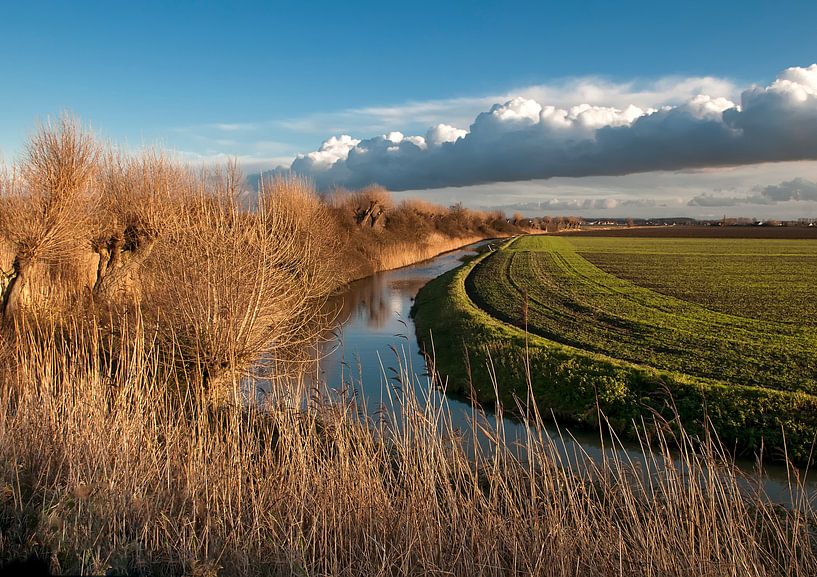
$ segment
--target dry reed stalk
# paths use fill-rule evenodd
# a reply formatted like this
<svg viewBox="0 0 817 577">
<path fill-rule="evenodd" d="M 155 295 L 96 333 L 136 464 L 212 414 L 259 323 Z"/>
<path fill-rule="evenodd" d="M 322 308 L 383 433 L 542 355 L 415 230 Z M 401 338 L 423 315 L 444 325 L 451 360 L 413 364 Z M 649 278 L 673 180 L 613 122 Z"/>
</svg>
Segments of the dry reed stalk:
<svg viewBox="0 0 817 577">
<path fill-rule="evenodd" d="M 401 242 L 389 244 L 381 248 L 377 256 L 377 270 L 384 271 L 398 268 L 426 260 L 442 253 L 457 249 L 483 240 L 483 236 L 445 237 L 439 234 L 432 234 L 421 244 L 414 242 Z"/>
<path fill-rule="evenodd" d="M 792 477 L 792 508 L 776 507 L 761 490 L 752 490 L 713 438 L 701 446 L 664 423 L 644 423 L 643 461 L 632 460 L 615 437 L 604 437 L 610 449 L 594 460 L 560 437 L 548 434 L 535 408 L 527 414 L 522 444 L 509 445 L 501 417 L 491 421 L 475 408 L 470 430 L 457 431 L 438 382 L 419 383 L 407 358 L 398 359 L 397 386 L 374 419 L 357 400 L 290 380 L 292 349 L 314 341 L 323 323 L 322 302 L 344 277 L 338 263 L 338 221 L 303 180 L 265 182 L 257 207 L 248 211 L 236 165 L 199 175 L 155 155 L 95 159 L 96 145 L 68 122 L 34 138 L 26 167 L 3 178 L 2 235 L 19 259 L 29 254 L 56 281 L 54 299 L 71 288 L 70 267 L 84 271 L 79 254 L 98 238 L 96 279 L 120 277 L 94 296 L 109 306 L 89 307 L 85 314 L 15 317 L 19 330 L 4 330 L 0 348 L 0 562 L 40 554 L 54 571 L 75 573 L 375 575 L 710 576 L 817 575 L 814 509 L 797 476 Z M 422 258 L 471 239 L 435 230 L 420 242 L 377 245 L 381 267 Z M 239 402 L 238 386 L 253 387 L 252 374 L 240 381 L 238 371 L 264 353 L 280 362 L 268 396 L 255 403 Z M 484 216 L 456 206 L 439 212 L 453 230 L 472 230 Z M 225 387 L 238 402 L 212 402 Z"/>
<path fill-rule="evenodd" d="M 0 479 L 4 532 L 0 557 L 6 559 L 31 552 L 33 542 L 56 570 L 71 572 L 137 571 L 158 574 L 220 570 L 220 574 L 293 574 L 370 575 L 421 574 L 478 575 L 678 575 L 813 575 L 816 567 L 813 508 L 804 500 L 787 510 L 772 505 L 764 495 L 743 488 L 740 474 L 714 444 L 696 454 L 680 432 L 681 453 L 670 452 L 668 440 L 660 433 L 644 446 L 646 462 L 634 462 L 622 451 L 610 451 L 595 461 L 545 431 L 537 415 L 530 416 L 522 446 L 508 446 L 501 421 L 493 425 L 478 414 L 471 431 L 456 432 L 442 392 L 434 387 L 414 388 L 409 364 L 402 364 L 400 392 L 394 391 L 380 421 L 369 421 L 350 399 L 333 402 L 327 396 L 278 405 L 227 406 L 217 410 L 179 411 L 167 382 L 183 377 L 163 362 L 144 326 L 127 329 L 134 338 L 120 342 L 117 357 L 127 370 L 112 370 L 100 362 L 109 343 L 89 330 L 77 330 L 74 342 L 19 336 L 15 343 L 16 395 L 3 394 L 0 409 Z M 621 449 L 615 438 L 607 438 L 613 448 Z"/>
</svg>

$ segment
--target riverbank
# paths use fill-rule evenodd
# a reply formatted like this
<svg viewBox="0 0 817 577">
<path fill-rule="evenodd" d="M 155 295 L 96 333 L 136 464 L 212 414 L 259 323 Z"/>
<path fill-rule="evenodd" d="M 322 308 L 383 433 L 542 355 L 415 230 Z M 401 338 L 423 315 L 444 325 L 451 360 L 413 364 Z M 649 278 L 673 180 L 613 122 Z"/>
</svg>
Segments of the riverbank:
<svg viewBox="0 0 817 577">
<path fill-rule="evenodd" d="M 635 435 L 634 422 L 659 416 L 661 420 L 653 426 L 680 421 L 691 433 L 702 434 L 709 421 L 727 446 L 736 445 L 748 452 L 764 449 L 767 458 L 779 459 L 783 453 L 799 464 L 808 463 L 817 423 L 817 401 L 809 395 L 744 386 L 729 386 L 715 381 L 633 364 L 557 343 L 495 318 L 473 301 L 467 287 L 473 271 L 492 255 L 485 254 L 431 282 L 418 293 L 413 312 L 418 338 L 434 362 L 434 369 L 447 379 L 449 390 L 472 396 L 481 403 L 493 403 L 497 398 L 511 412 L 517 407 L 517 400 L 533 397 L 542 415 L 554 414 L 561 420 L 595 428 L 599 427 L 599 409 L 620 434 Z"/>
<path fill-rule="evenodd" d="M 387 245 L 378 252 L 371 269 L 349 280 L 354 281 L 362 279 L 377 273 L 398 269 L 425 261 L 440 255 L 475 243 L 490 238 L 494 238 L 495 234 L 487 235 L 471 235 L 463 237 L 448 237 L 438 234 L 433 234 L 421 242 L 413 242 L 399 241 Z"/>
</svg>

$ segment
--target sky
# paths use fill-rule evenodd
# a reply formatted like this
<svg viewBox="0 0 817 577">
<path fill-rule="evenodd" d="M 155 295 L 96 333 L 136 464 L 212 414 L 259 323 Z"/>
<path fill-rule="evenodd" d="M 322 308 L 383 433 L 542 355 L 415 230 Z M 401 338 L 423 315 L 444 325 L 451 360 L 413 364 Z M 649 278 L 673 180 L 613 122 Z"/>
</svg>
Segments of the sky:
<svg viewBox="0 0 817 577">
<path fill-rule="evenodd" d="M 816 2 L 439 2 L 107 2 L 2 2 L 0 9 L 0 155 L 7 163 L 21 156 L 26 138 L 39 122 L 67 110 L 77 115 L 102 137 L 134 149 L 162 145 L 192 163 L 220 162 L 236 156 L 248 174 L 280 166 L 312 178 L 321 188 L 359 187 L 376 181 L 396 191 L 396 196 L 420 196 L 438 202 L 539 213 L 597 216 L 698 216 L 817 217 L 817 67 Z"/>
</svg>

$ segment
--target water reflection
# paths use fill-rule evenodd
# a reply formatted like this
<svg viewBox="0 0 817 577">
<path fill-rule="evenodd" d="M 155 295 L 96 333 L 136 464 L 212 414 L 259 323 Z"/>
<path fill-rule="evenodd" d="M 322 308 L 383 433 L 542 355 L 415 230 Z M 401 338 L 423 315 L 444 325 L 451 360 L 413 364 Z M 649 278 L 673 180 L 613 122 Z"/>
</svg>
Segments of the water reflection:
<svg viewBox="0 0 817 577">
<path fill-rule="evenodd" d="M 416 294 L 427 282 L 461 264 L 463 259 L 476 253 L 479 244 L 442 255 L 431 260 L 401 269 L 379 273 L 351 284 L 346 292 L 331 303 L 337 312 L 339 323 L 330 339 L 321 347 L 317 378 L 331 389 L 342 391 L 358 400 L 372 418 L 377 420 L 387 415 L 399 422 L 400 416 L 400 398 L 408 392 L 419 400 L 420 405 L 443 406 L 450 414 L 451 421 L 444 426 L 452 430 L 472 431 L 476 415 L 471 404 L 440 395 L 439 391 L 430 390 L 424 358 L 419 352 L 413 323 L 409 315 Z M 545 433 L 556 440 L 562 459 L 575 462 L 589 458 L 600 461 L 604 454 L 610 457 L 609 442 L 605 444 L 598 434 L 576 431 L 562 431 L 552 428 Z M 508 443 L 524 444 L 528 431 L 519 422 L 487 413 L 479 417 L 485 429 L 490 431 L 499 429 Z M 764 488 L 774 500 L 783 503 L 791 502 L 786 469 L 769 467 L 762 481 Z M 642 463 L 646 459 L 637 444 L 630 444 L 625 448 L 614 452 L 616 457 Z M 811 481 L 808 486 L 810 495 L 817 497 L 817 483 Z M 754 463 L 744 462 L 740 466 L 747 471 L 752 471 Z"/>
<path fill-rule="evenodd" d="M 425 361 L 418 349 L 413 322 L 410 318 L 410 310 L 417 292 L 429 281 L 461 264 L 464 258 L 475 255 L 484 242 L 441 255 L 433 259 L 404 268 L 382 272 L 350 284 L 347 290 L 330 304 L 338 313 L 339 324 L 330 340 L 321 349 L 320 380 L 333 388 L 355 386 L 370 401 L 381 398 L 387 375 L 400 369 L 399 364 L 407 364 L 415 374 L 425 374 Z"/>
<path fill-rule="evenodd" d="M 385 325 L 391 315 L 385 284 L 385 275 L 377 274 L 367 279 L 352 283 L 344 293 L 331 299 L 327 306 L 336 314 L 342 326 L 350 322 L 361 323 L 372 329 L 378 329 Z"/>
</svg>

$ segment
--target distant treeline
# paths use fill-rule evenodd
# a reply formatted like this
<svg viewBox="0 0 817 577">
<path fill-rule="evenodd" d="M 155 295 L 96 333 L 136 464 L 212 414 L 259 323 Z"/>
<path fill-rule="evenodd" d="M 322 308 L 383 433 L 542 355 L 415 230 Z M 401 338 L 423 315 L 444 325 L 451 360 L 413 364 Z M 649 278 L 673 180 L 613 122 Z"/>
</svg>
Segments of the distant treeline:
<svg viewBox="0 0 817 577">
<path fill-rule="evenodd" d="M 342 257 L 346 268 L 355 278 L 367 275 L 378 270 L 390 269 L 432 256 L 448 247 L 452 248 L 483 238 L 502 237 L 520 233 L 532 226 L 528 222 L 506 218 L 502 211 L 482 211 L 466 208 L 460 203 L 447 207 L 417 199 L 406 199 L 396 203 L 387 190 L 377 185 L 357 191 L 336 190 L 322 196 L 332 219 L 330 226 L 336 227 L 342 239 Z"/>
</svg>

